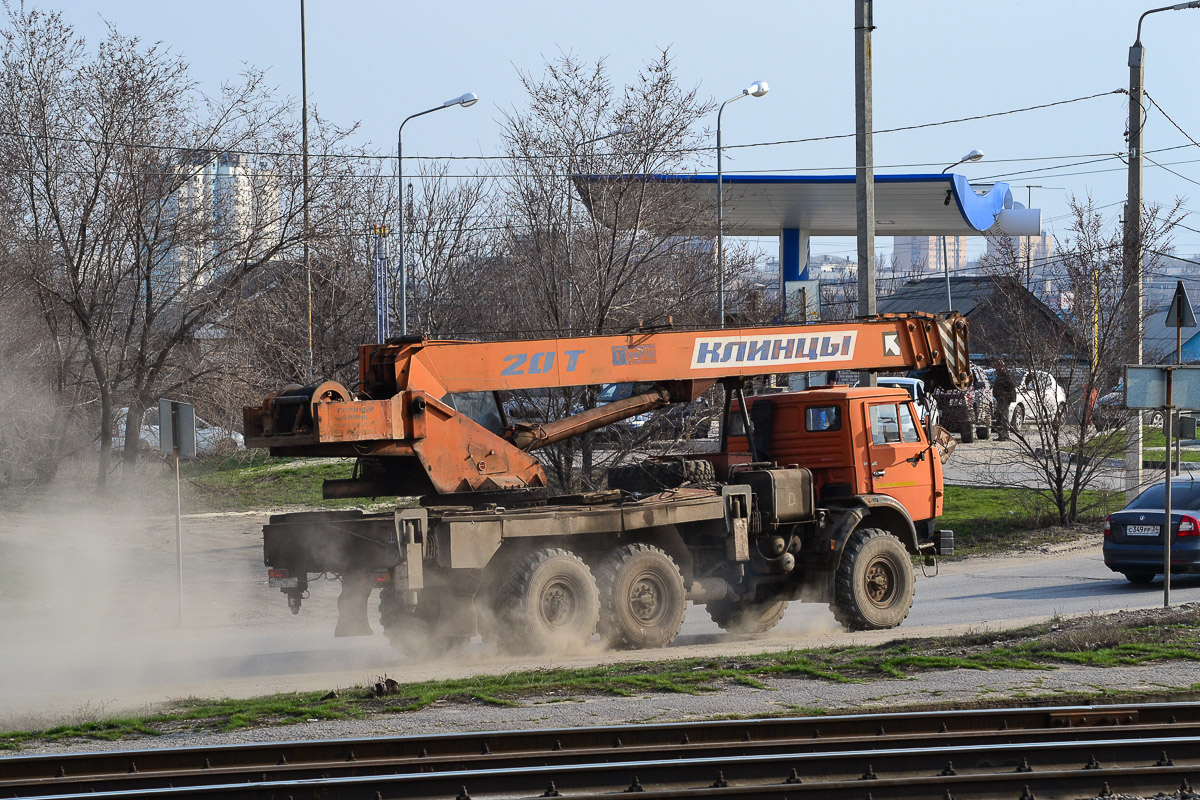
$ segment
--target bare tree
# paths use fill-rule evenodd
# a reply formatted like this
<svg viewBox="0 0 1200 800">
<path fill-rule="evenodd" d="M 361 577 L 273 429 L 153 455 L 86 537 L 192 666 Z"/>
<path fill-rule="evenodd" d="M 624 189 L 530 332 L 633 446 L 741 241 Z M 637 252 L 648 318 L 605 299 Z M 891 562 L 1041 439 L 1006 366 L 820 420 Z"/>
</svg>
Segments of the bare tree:
<svg viewBox="0 0 1200 800">
<path fill-rule="evenodd" d="M 1009 415 L 1018 460 L 992 467 L 992 478 L 998 485 L 1019 485 L 1036 490 L 1049 501 L 1060 523 L 1070 523 L 1091 510 L 1083 493 L 1105 473 L 1107 459 L 1118 457 L 1124 450 L 1123 434 L 1108 429 L 1122 420 L 1097 417 L 1094 404 L 1099 395 L 1114 384 L 1122 366 L 1126 337 L 1136 334 L 1123 326 L 1122 236 L 1120 230 L 1109 230 L 1090 202 L 1071 199 L 1073 222 L 1070 236 L 1057 244 L 1055 256 L 1041 268 L 1055 291 L 1045 305 L 1025 288 L 1027 255 L 1016 240 L 1003 237 L 994 241 L 993 252 L 980 263 L 995 285 L 994 313 L 986 326 L 972 329 L 973 348 L 992 353 L 1019 381 L 1019 398 Z M 1174 226 L 1181 220 L 1179 204 L 1167 209 L 1149 208 L 1145 211 L 1144 237 L 1141 246 L 1147 270 L 1153 270 Z M 1061 396 L 1053 391 L 1053 383 L 1062 388 Z"/>
<path fill-rule="evenodd" d="M 76 376 L 99 400 L 100 459 L 98 485 L 105 484 L 117 402 L 126 401 L 125 459 L 135 458 L 143 409 L 159 394 L 176 391 L 220 367 L 203 358 L 203 340 L 212 336 L 212 324 L 240 294 L 240 285 L 267 264 L 291 254 L 306 234 L 298 222 L 301 208 L 297 126 L 288 104 L 275 101 L 261 74 L 251 70 L 210 98 L 198 92 L 182 59 L 157 45 L 146 46 L 111 29 L 92 53 L 60 15 L 8 7 L 9 27 L 3 34 L 0 118 L 18 134 L 4 139 L 5 161 L 17 167 L 6 176 L 9 193 L 22 199 L 15 234 L 30 257 L 28 274 L 52 337 L 77 337 L 82 344 Z M 337 208 L 318 205 L 312 230 L 322 230 Z M 343 168 L 315 170 L 315 192 Z M 340 132 L 328 130 L 325 143 L 335 145 Z"/>
<path fill-rule="evenodd" d="M 654 324 L 713 324 L 716 279 L 711 239 L 693 235 L 707 225 L 712 210 L 685 200 L 683 188 L 668 181 L 637 179 L 609 182 L 602 200 L 591 193 L 586 175 L 645 176 L 680 173 L 693 169 L 705 138 L 699 125 L 714 106 L 677 82 L 669 52 L 663 51 L 625 87 L 614 85 L 603 59 L 591 65 L 565 54 L 547 64 L 544 75 L 520 74 L 530 106 L 506 113 L 506 189 L 495 212 L 503 228 L 498 245 L 500 284 L 518 291 L 493 297 L 498 336 L 543 336 L 611 333 Z M 610 449 L 598 464 L 590 435 L 549 448 L 545 455 L 558 482 L 566 488 L 590 488 L 600 484 L 600 467 L 621 455 L 622 448 Z M 562 391 L 547 414 L 595 406 L 596 387 Z"/>
</svg>

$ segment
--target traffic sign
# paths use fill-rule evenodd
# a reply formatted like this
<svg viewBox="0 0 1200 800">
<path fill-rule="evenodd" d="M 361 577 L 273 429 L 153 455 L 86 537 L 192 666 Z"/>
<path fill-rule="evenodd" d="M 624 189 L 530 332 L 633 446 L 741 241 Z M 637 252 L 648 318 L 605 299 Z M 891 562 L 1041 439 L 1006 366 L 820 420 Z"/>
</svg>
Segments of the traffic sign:
<svg viewBox="0 0 1200 800">
<path fill-rule="evenodd" d="M 1177 287 L 1169 306 L 1166 321 L 1166 327 L 1197 327 L 1197 321 L 1191 304 L 1182 280 L 1177 282 Z"/>
</svg>

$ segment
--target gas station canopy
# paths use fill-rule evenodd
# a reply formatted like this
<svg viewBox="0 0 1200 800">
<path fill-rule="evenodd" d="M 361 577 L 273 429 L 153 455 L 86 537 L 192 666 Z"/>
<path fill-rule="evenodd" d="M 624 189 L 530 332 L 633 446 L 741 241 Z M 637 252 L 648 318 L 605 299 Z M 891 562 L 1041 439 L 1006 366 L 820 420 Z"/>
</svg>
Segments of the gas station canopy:
<svg viewBox="0 0 1200 800">
<path fill-rule="evenodd" d="M 964 176 L 956 174 L 877 175 L 875 177 L 876 236 L 975 236 L 991 233 L 1028 236 L 1040 234 L 1040 210 L 1026 209 L 1014 200 L 1005 182 L 972 188 Z M 811 236 L 856 236 L 855 175 L 797 176 L 767 176 L 737 175 L 724 177 L 724 233 L 735 236 L 779 236 L 789 229 Z M 615 207 L 606 201 L 607 189 L 616 183 L 643 182 L 670 184 L 672 196 L 716 208 L 716 175 L 581 175 L 574 178 L 581 195 L 594 214 L 604 215 L 602 210 Z M 706 222 L 693 234 L 716 234 L 715 213 L 710 228 Z"/>
<path fill-rule="evenodd" d="M 809 279 L 809 241 L 811 236 L 856 236 L 857 230 L 855 175 L 787 176 L 723 176 L 723 234 L 734 236 L 778 236 L 781 285 Z M 1040 210 L 1027 209 L 1015 201 L 1006 182 L 971 187 L 965 176 L 952 174 L 876 175 L 874 189 L 876 236 L 976 236 L 994 233 L 1011 236 L 1040 236 Z M 717 175 L 631 175 L 575 175 L 575 185 L 592 214 L 609 226 L 628 227 L 638 220 L 622 218 L 621 190 L 636 182 L 653 191 L 657 185 L 676 203 L 714 209 L 714 214 L 700 214 L 686 234 L 708 237 L 716 234 Z"/>
</svg>

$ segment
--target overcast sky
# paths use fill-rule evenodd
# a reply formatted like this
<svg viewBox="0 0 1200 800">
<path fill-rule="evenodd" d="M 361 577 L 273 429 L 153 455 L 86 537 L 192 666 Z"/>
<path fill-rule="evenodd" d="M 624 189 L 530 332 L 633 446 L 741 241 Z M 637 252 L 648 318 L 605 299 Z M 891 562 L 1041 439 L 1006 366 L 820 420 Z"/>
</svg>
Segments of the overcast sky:
<svg viewBox="0 0 1200 800">
<path fill-rule="evenodd" d="M 516 71 L 540 72 L 545 60 L 567 51 L 585 60 L 607 58 L 614 81 L 625 83 L 662 48 L 670 47 L 681 82 L 720 102 L 755 80 L 768 80 L 771 93 L 727 108 L 722 126 L 725 145 L 767 142 L 854 133 L 853 4 L 844 0 L 759 0 L 751 3 L 699 0 L 608 0 L 604 2 L 307 0 L 308 97 L 323 115 L 339 123 L 361 122 L 361 137 L 381 152 L 395 153 L 395 131 L 403 117 L 470 90 L 482 98 L 473 109 L 451 109 L 416 120 L 405 128 L 406 155 L 491 155 L 498 152 L 501 111 L 524 104 Z M 877 130 L 1000 112 L 1123 89 L 1128 85 L 1127 53 L 1141 12 L 1156 4 L 1117 0 L 1001 0 L 877 0 L 873 38 L 875 126 Z M 1007 180 L 1021 203 L 1033 183 L 1033 206 L 1043 208 L 1043 227 L 1064 237 L 1067 197 L 1090 195 L 1115 222 L 1125 193 L 1123 153 L 1128 100 L 1123 93 L 1026 113 L 875 136 L 875 160 L 879 173 L 938 172 L 974 147 L 985 151 L 985 161 L 955 169 L 973 180 Z M 188 59 L 195 77 L 206 89 L 236 75 L 246 63 L 265 68 L 283 95 L 300 96 L 299 0 L 209 0 L 200 4 L 165 0 L 62 0 L 31 5 L 59 9 L 89 40 L 102 37 L 106 21 L 127 35 L 165 43 Z M 1152 15 L 1143 26 L 1147 91 L 1188 135 L 1200 141 L 1200 112 L 1195 101 L 1200 15 L 1200 9 Z M 1200 196 L 1200 149 L 1153 109 L 1144 134 L 1150 156 L 1180 175 L 1147 164 L 1144 196 L 1153 203 Z M 853 172 L 854 139 L 727 150 L 725 170 L 800 174 Z M 813 253 L 854 254 L 852 239 L 814 239 Z M 1184 230 L 1176 238 L 1178 253 L 1200 253 L 1200 234 Z M 775 253 L 775 239 L 763 239 L 762 250 Z M 879 239 L 880 250 L 890 250 L 890 238 Z M 1152 150 L 1186 145 L 1158 155 Z M 1200 230 L 1200 216 L 1186 222 Z"/>
</svg>

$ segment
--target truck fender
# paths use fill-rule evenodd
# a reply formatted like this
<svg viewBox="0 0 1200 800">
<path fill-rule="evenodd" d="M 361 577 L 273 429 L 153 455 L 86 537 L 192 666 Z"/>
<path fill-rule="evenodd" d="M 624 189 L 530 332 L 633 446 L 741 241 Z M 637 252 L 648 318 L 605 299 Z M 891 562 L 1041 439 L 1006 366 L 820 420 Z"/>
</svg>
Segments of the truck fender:
<svg viewBox="0 0 1200 800">
<path fill-rule="evenodd" d="M 915 525 L 906 508 L 899 502 L 890 496 L 881 494 L 864 494 L 853 498 L 852 502 L 838 508 L 841 512 L 852 512 L 840 516 L 829 536 L 836 544 L 836 549 L 839 554 L 851 532 L 859 527 L 869 527 L 883 529 L 896 536 L 911 554 L 918 554 L 918 539 Z"/>
</svg>

